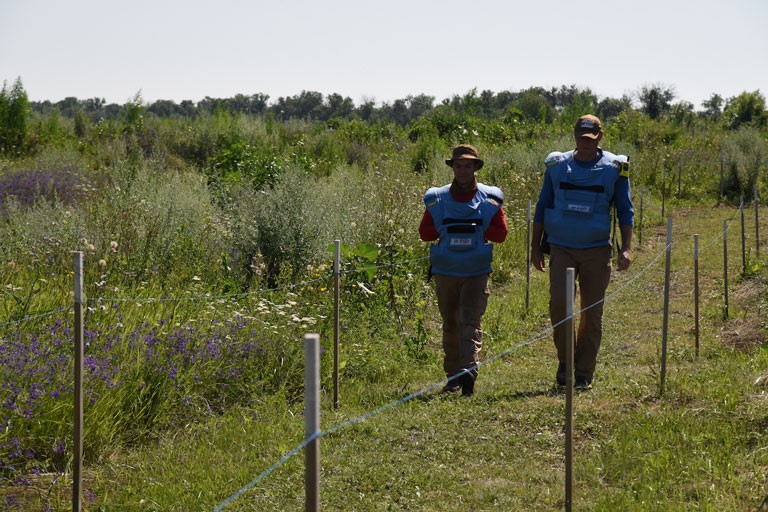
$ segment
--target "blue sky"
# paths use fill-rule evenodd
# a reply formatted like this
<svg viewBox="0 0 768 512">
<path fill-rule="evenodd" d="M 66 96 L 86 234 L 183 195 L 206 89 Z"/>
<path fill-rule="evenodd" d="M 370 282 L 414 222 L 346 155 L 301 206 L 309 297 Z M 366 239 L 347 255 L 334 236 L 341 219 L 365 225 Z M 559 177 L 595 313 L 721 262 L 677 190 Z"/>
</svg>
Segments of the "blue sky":
<svg viewBox="0 0 768 512">
<path fill-rule="evenodd" d="M 744 91 L 768 93 L 768 2 L 764 0 L 665 0 L 586 2 L 551 0 L 539 2 L 507 0 L 389 0 L 380 3 L 363 0 L 279 0 L 273 1 L 119 0 L 0 0 L 0 81 L 11 83 L 20 76 L 31 101 L 57 101 L 67 97 L 104 98 L 109 102 L 124 103 L 139 93 L 146 103 L 161 99 L 199 101 L 203 98 L 262 93 L 270 96 L 270 102 L 305 90 L 348 95 L 357 104 L 366 99 L 382 102 L 424 93 L 442 99 L 476 90 L 519 90 L 534 86 L 553 87 L 570 84 L 590 89 L 600 97 L 634 94 L 643 86 L 658 84 L 675 89 L 677 99 L 692 102 L 697 108 L 715 92 L 727 99 Z"/>
</svg>

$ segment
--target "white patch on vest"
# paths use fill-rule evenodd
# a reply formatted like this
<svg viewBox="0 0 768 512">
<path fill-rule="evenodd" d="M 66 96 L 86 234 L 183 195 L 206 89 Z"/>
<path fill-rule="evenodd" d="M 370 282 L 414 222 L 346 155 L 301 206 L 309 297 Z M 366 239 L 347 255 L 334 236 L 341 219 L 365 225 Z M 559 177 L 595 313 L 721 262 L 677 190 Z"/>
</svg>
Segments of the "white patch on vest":
<svg viewBox="0 0 768 512">
<path fill-rule="evenodd" d="M 450 239 L 450 246 L 464 247 L 468 247 L 472 245 L 472 238 L 455 238 L 455 237 Z"/>
<path fill-rule="evenodd" d="M 582 213 L 590 213 L 591 211 L 591 206 L 582 204 L 568 204 L 567 206 L 567 210 Z"/>
</svg>

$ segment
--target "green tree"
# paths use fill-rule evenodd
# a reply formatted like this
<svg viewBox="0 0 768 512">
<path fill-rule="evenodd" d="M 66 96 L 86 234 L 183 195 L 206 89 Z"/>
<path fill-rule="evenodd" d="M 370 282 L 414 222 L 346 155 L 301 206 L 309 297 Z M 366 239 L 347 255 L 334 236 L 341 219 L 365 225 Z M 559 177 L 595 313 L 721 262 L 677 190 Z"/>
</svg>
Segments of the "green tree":
<svg viewBox="0 0 768 512">
<path fill-rule="evenodd" d="M 739 95 L 728 100 L 725 107 L 723 115 L 727 127 L 731 129 L 737 129 L 743 126 L 765 127 L 768 120 L 768 115 L 766 112 L 766 105 L 765 98 L 759 90 L 752 92 L 743 92 Z"/>
<path fill-rule="evenodd" d="M 72 117 L 76 112 L 80 111 L 83 107 L 81 101 L 74 97 L 66 97 L 66 98 L 58 102 L 54 106 L 63 116 L 68 117 Z"/>
<path fill-rule="evenodd" d="M 564 85 L 555 93 L 556 107 L 560 112 L 560 117 L 563 124 L 570 129 L 580 116 L 589 113 L 595 113 L 598 105 L 596 97 L 589 89 L 581 90 L 572 85 L 567 89 Z"/>
<path fill-rule="evenodd" d="M 171 100 L 157 100 L 147 107 L 147 112 L 161 118 L 169 118 L 178 114 L 179 108 L 175 102 Z"/>
<path fill-rule="evenodd" d="M 724 103 L 724 99 L 720 95 L 713 93 L 709 99 L 702 102 L 702 105 L 704 108 L 703 116 L 707 118 L 713 119 L 717 119 L 721 116 L 722 112 L 722 108 Z"/>
<path fill-rule="evenodd" d="M 362 102 L 355 110 L 356 115 L 360 117 L 360 119 L 365 120 L 370 120 L 374 119 L 377 111 L 376 106 L 375 100 L 369 98 L 365 98 Z"/>
<path fill-rule="evenodd" d="M 574 83 L 568 86 L 563 85 L 558 89 L 553 87 L 550 91 L 548 95 L 552 104 L 557 110 L 562 111 L 569 110 L 573 112 L 581 112 L 580 115 L 586 112 L 594 112 L 597 101 L 596 97 L 589 88 L 583 90 L 578 88 Z"/>
<path fill-rule="evenodd" d="M 630 97 L 624 94 L 621 98 L 617 98 L 609 97 L 605 98 L 598 103 L 596 110 L 596 114 L 602 121 L 608 121 L 617 117 L 623 112 L 632 110 L 632 101 Z"/>
<path fill-rule="evenodd" d="M 225 101 L 228 105 L 228 109 L 231 114 L 242 113 L 240 114 L 256 115 L 264 113 L 267 108 L 267 102 L 270 96 L 260 93 L 248 96 L 241 94 L 237 94 L 232 98 Z"/>
<path fill-rule="evenodd" d="M 387 104 L 382 105 L 382 109 L 387 119 L 401 126 L 407 125 L 409 120 L 408 111 L 408 107 L 404 99 L 398 99 L 393 102 L 391 106 Z"/>
<path fill-rule="evenodd" d="M 285 120 L 293 118 L 298 119 L 319 119 L 323 108 L 323 97 L 322 93 L 314 91 L 302 91 L 299 95 L 288 97 L 279 97 L 277 103 L 270 108 L 275 114 L 278 119 Z"/>
<path fill-rule="evenodd" d="M 197 106 L 200 112 L 213 115 L 219 112 L 228 112 L 227 101 L 219 98 L 212 98 L 207 96 L 199 102 Z"/>
<path fill-rule="evenodd" d="M 410 112 L 411 118 L 412 120 L 429 114 L 433 110 L 435 98 L 436 97 L 424 94 L 420 94 L 415 96 L 408 96 L 406 99 Z"/>
<path fill-rule="evenodd" d="M 492 119 L 495 115 L 497 111 L 496 95 L 492 91 L 488 90 L 483 90 L 480 94 L 479 98 L 481 111 L 484 119 Z"/>
<path fill-rule="evenodd" d="M 674 104 L 670 107 L 669 114 L 669 118 L 676 124 L 682 126 L 682 125 L 689 126 L 693 124 L 695 118 L 694 109 L 694 105 L 691 103 L 686 101 L 682 101 Z"/>
<path fill-rule="evenodd" d="M 521 91 L 512 106 L 520 110 L 525 120 L 547 124 L 551 124 L 557 118 L 557 113 L 553 104 L 550 99 L 547 91 L 540 87 L 531 87 L 531 88 Z"/>
<path fill-rule="evenodd" d="M 4 81 L 2 90 L 0 92 L 0 152 L 4 152 L 6 135 L 7 130 L 6 123 L 7 114 L 9 106 L 9 94 L 7 90 L 7 83 Z"/>
<path fill-rule="evenodd" d="M 74 117 L 74 132 L 76 136 L 80 139 L 84 139 L 88 133 L 89 128 L 91 124 L 90 120 L 86 114 L 84 109 L 82 108 L 75 112 Z"/>
<path fill-rule="evenodd" d="M 131 100 L 126 103 L 122 110 L 122 119 L 124 126 L 124 130 L 129 133 L 138 133 L 144 131 L 144 114 L 145 110 L 142 99 L 141 92 L 138 92 Z"/>
<path fill-rule="evenodd" d="M 342 96 L 336 93 L 334 93 L 327 96 L 321 110 L 320 118 L 325 121 L 327 121 L 333 118 L 340 118 L 345 119 L 349 118 L 354 110 L 354 104 L 351 98 Z"/>
<path fill-rule="evenodd" d="M 6 82 L 0 92 L 0 153 L 19 155 L 26 153 L 31 109 L 27 94 L 23 87 L 21 79 L 17 78 L 9 92 Z"/>
<path fill-rule="evenodd" d="M 403 127 L 416 120 L 422 117 L 428 116 L 434 109 L 434 97 L 428 95 L 420 94 L 416 96 L 410 95 L 403 99 L 397 99 L 391 105 L 387 103 L 383 104 L 381 108 L 381 113 L 384 119 L 395 123 Z M 460 99 L 457 104 L 463 104 Z"/>
<path fill-rule="evenodd" d="M 672 101 L 675 97 L 674 89 L 657 84 L 643 86 L 640 91 L 639 98 L 642 106 L 641 111 L 648 115 L 651 119 L 656 120 L 662 117 L 670 110 Z"/>
<path fill-rule="evenodd" d="M 36 130 L 38 136 L 33 138 L 37 144 L 60 144 L 67 139 L 67 130 L 62 122 L 60 113 L 55 109 L 45 116 L 38 118 Z"/>
<path fill-rule="evenodd" d="M 182 100 L 179 105 L 179 111 L 181 115 L 189 117 L 196 117 L 198 114 L 198 109 L 194 102 L 190 100 Z"/>
</svg>

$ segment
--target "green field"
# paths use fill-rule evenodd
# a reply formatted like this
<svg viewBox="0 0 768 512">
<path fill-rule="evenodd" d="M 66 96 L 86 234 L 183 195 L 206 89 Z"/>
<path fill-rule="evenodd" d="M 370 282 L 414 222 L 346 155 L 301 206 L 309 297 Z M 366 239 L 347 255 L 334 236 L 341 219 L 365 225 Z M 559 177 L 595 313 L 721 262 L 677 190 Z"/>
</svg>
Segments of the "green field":
<svg viewBox="0 0 768 512">
<path fill-rule="evenodd" d="M 494 511 L 564 509 L 565 395 L 553 385 L 557 359 L 547 328 L 547 275 L 526 270 L 528 204 L 536 199 L 547 153 L 571 148 L 569 111 L 550 119 L 483 115 L 467 106 L 444 105 L 406 123 L 341 118 L 324 122 L 222 112 L 192 117 L 156 117 L 136 102 L 112 120 L 30 114 L 21 139 L 0 153 L 0 497 L 5 510 L 71 510 L 73 467 L 73 250 L 85 253 L 85 406 L 83 511 L 304 510 L 303 334 L 317 331 L 322 339 L 321 508 L 325 510 Z M 607 300 L 604 337 L 593 390 L 575 395 L 574 510 L 768 510 L 768 294 L 766 290 L 768 163 L 765 118 L 736 126 L 719 117 L 653 117 L 629 108 L 605 120 L 607 150 L 631 155 L 636 227 L 632 269 L 614 275 Z M 423 192 L 452 178 L 444 160 L 457 142 L 475 143 L 486 163 L 478 179 L 503 188 L 510 237 L 496 249 L 491 300 L 484 321 L 483 364 L 473 397 L 439 394 L 442 376 L 439 312 L 427 271 L 427 245 L 417 239 Z M 342 242 L 339 407 L 333 408 L 333 240 Z M 665 383 L 662 393 L 661 376 L 667 217 L 673 220 Z M 699 234 L 700 348 L 695 356 L 693 236 Z M 727 223 L 727 307 L 722 223 Z"/>
</svg>

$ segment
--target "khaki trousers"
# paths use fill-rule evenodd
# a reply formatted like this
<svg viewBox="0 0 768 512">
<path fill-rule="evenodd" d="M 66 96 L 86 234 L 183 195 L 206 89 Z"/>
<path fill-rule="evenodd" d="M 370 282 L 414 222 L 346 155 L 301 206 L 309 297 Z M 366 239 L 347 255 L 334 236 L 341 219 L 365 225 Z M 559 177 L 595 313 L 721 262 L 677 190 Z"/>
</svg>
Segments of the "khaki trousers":
<svg viewBox="0 0 768 512">
<path fill-rule="evenodd" d="M 574 361 L 574 376 L 584 377 L 591 381 L 594 373 L 602 336 L 603 301 L 611 274 L 611 261 L 612 249 L 609 245 L 585 249 L 572 249 L 552 244 L 549 262 L 550 270 L 550 319 L 554 326 L 566 318 L 566 269 L 570 267 L 574 268 L 579 292 L 580 306 L 574 306 L 574 312 L 588 308 L 580 314 L 575 338 Z M 566 324 L 564 323 L 554 328 L 554 342 L 560 363 L 566 363 Z"/>
<path fill-rule="evenodd" d="M 466 368 L 476 378 L 478 371 L 479 353 L 482 347 L 481 319 L 486 309 L 489 296 L 488 274 L 470 277 L 458 277 L 442 275 L 434 275 L 436 294 L 443 323 L 442 332 L 442 344 L 444 352 L 444 369 L 446 376 L 451 377 Z"/>
</svg>

